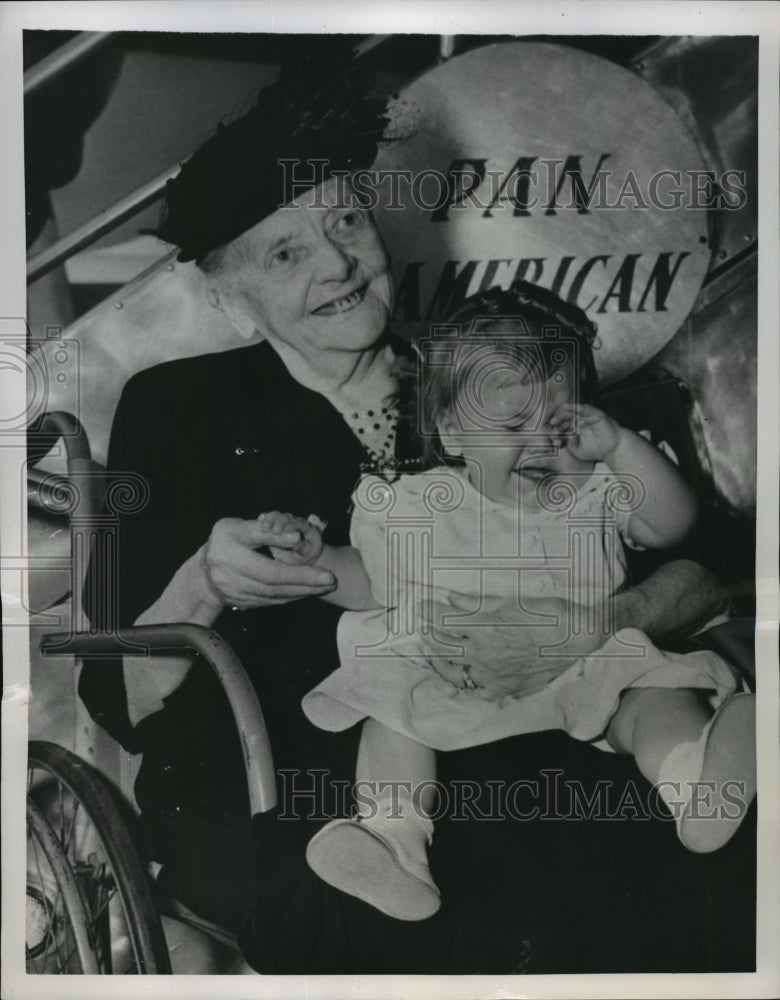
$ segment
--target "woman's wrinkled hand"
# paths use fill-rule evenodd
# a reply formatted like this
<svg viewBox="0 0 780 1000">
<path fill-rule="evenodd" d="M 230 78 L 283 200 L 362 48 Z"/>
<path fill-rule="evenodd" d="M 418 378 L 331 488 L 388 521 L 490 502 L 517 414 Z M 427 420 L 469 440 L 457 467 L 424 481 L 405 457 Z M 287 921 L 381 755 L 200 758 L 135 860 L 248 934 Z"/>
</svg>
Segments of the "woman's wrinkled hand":
<svg viewBox="0 0 780 1000">
<path fill-rule="evenodd" d="M 336 581 L 334 575 L 326 570 L 311 565 L 290 565 L 256 551 L 263 546 L 291 549 L 300 544 L 301 538 L 298 530 L 276 533 L 259 520 L 244 520 L 236 518 L 227 518 L 216 522 L 204 550 L 204 567 L 208 588 L 216 599 L 224 606 L 242 610 L 285 603 L 305 597 L 320 596 L 335 589 Z"/>
<path fill-rule="evenodd" d="M 469 617 L 476 607 L 473 599 L 451 596 L 452 604 L 430 602 L 420 613 L 429 626 L 428 634 L 461 649 L 462 656 L 455 650 L 451 657 L 442 654 L 439 645 L 432 645 L 431 665 L 438 674 L 459 688 L 484 689 L 487 695 L 528 695 L 540 690 L 565 671 L 578 659 L 600 648 L 611 635 L 606 608 L 590 609 L 555 598 L 524 599 L 524 612 L 515 603 L 486 598 L 480 602 L 479 624 L 469 624 Z M 572 628 L 581 615 L 590 612 L 594 630 Z"/>
</svg>

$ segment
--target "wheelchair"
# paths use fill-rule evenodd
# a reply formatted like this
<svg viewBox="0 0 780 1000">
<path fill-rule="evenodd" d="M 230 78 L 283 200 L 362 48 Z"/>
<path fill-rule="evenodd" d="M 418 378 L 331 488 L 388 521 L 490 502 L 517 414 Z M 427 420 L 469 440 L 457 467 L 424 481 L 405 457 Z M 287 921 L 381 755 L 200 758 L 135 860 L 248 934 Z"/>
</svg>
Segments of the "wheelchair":
<svg viewBox="0 0 780 1000">
<path fill-rule="evenodd" d="M 26 819 L 27 823 L 26 966 L 27 974 L 169 974 L 173 971 L 160 914 L 172 917 L 238 952 L 233 935 L 197 916 L 180 904 L 161 895 L 140 858 L 132 836 L 133 814 L 128 802 L 133 793 L 126 780 L 112 781 L 76 752 L 46 740 L 31 740 L 28 746 Z M 276 806 L 275 776 L 269 741 L 257 696 L 235 654 L 217 633 L 196 624 L 131 627 L 108 635 L 89 630 L 47 633 L 38 643 L 43 656 L 85 657 L 191 651 L 212 667 L 224 688 L 233 711 L 244 752 L 251 816 Z M 46 413 L 30 431 L 29 460 L 34 464 L 61 438 L 67 457 L 67 476 L 47 473 L 32 464 L 28 470 L 28 507 L 42 518 L 53 536 L 52 523 L 68 521 L 73 558 L 71 604 L 80 608 L 86 534 L 100 511 L 104 481 L 101 467 L 92 461 L 88 441 L 78 421 L 67 413 Z M 64 596 L 49 582 L 35 603 L 52 607 Z M 90 744 L 84 754 L 95 756 Z"/>
<path fill-rule="evenodd" d="M 113 782 L 78 754 L 48 741 L 34 740 L 28 746 L 27 831 L 26 971 L 30 973 L 81 974 L 169 974 L 173 971 L 160 915 L 170 916 L 238 951 L 233 935 L 201 918 L 175 901 L 161 896 L 137 851 L 131 833 L 134 815 L 127 802 L 133 797 L 128 778 Z M 225 691 L 241 739 L 249 794 L 250 816 L 270 810 L 277 804 L 276 780 L 271 749 L 259 700 L 237 656 L 215 631 L 188 623 L 123 628 L 109 634 L 85 628 L 44 634 L 39 643 L 43 656 L 84 658 L 146 654 L 196 653 L 214 672 Z M 99 514 L 105 482 L 102 468 L 92 461 L 85 434 L 74 417 L 64 413 L 46 413 L 29 432 L 28 506 L 46 518 L 67 519 L 73 556 L 71 606 L 79 610 L 90 528 Z M 626 425 L 637 427 L 635 414 L 660 413 L 663 418 L 648 436 L 661 447 L 664 441 L 687 474 L 691 469 L 697 494 L 707 496 L 707 476 L 701 474 L 693 436 L 688 432 L 691 402 L 683 383 L 666 373 L 656 372 L 648 379 L 617 387 L 603 403 Z M 751 618 L 748 612 L 708 634 L 708 644 L 738 668 L 746 687 L 754 689 Z M 65 476 L 44 472 L 35 464 L 60 439 L 64 442 L 68 470 Z M 85 755 L 96 756 L 90 745 Z"/>
</svg>

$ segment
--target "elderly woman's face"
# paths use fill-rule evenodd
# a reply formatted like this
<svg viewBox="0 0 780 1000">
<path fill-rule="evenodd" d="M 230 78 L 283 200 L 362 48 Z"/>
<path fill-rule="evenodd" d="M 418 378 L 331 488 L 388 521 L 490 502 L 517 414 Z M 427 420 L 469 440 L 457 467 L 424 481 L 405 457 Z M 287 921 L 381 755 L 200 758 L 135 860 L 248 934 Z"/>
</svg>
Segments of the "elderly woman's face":
<svg viewBox="0 0 780 1000">
<path fill-rule="evenodd" d="M 357 207 L 338 205 L 336 181 L 330 181 L 297 197 L 296 206 L 285 206 L 244 234 L 221 296 L 223 307 L 236 320 L 236 310 L 247 334 L 253 326 L 276 346 L 287 345 L 311 361 L 322 351 L 361 351 L 375 344 L 386 327 L 393 307 L 393 288 L 386 251 L 370 214 Z"/>
</svg>

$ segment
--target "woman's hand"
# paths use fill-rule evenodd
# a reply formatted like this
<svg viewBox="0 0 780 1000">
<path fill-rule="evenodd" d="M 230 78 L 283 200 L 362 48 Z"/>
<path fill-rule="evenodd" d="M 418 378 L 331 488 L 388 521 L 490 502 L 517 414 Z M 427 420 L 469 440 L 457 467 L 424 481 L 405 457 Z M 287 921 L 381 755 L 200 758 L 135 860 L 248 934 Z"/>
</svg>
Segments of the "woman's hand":
<svg viewBox="0 0 780 1000">
<path fill-rule="evenodd" d="M 569 452 L 576 458 L 583 461 L 606 461 L 609 465 L 609 458 L 614 452 L 620 442 L 623 429 L 619 424 L 602 411 L 595 407 L 583 404 L 565 403 L 556 409 L 549 420 L 549 425 L 552 430 L 567 435 L 562 442 Z"/>
<path fill-rule="evenodd" d="M 577 659 L 600 648 L 610 636 L 607 608 L 590 609 L 555 598 L 524 599 L 525 621 L 518 621 L 522 613 L 515 602 L 505 602 L 498 598 L 482 600 L 479 612 L 480 624 L 470 625 L 464 612 L 473 610 L 474 602 L 456 597 L 453 605 L 432 602 L 422 614 L 430 626 L 428 634 L 462 648 L 463 654 L 449 659 L 441 655 L 440 646 L 432 647 L 431 663 L 434 670 L 455 686 L 463 688 L 484 688 L 489 693 L 507 695 L 529 695 L 539 690 L 570 667 Z M 595 629 L 571 630 L 578 616 L 589 613 Z M 459 615 L 463 619 L 446 625 L 445 620 Z"/>
<path fill-rule="evenodd" d="M 336 586 L 335 576 L 329 571 L 308 565 L 289 565 L 257 552 L 258 547 L 273 545 L 278 548 L 291 548 L 302 542 L 298 530 L 278 534 L 264 526 L 260 520 L 244 520 L 226 517 L 215 524 L 204 551 L 204 568 L 209 589 L 222 605 L 242 610 L 285 603 L 304 597 L 319 596 L 331 592 Z"/>
<path fill-rule="evenodd" d="M 459 688 L 478 686 L 502 694 L 529 694 L 538 690 L 581 657 L 599 649 L 615 632 L 627 628 L 639 629 L 656 642 L 689 635 L 728 607 L 728 593 L 712 573 L 693 561 L 678 560 L 662 565 L 644 582 L 611 598 L 601 606 L 587 608 L 555 598 L 524 599 L 524 607 L 529 613 L 548 616 L 539 623 L 517 623 L 519 611 L 516 602 L 484 599 L 480 611 L 481 620 L 489 619 L 489 625 L 470 626 L 464 614 L 473 609 L 475 600 L 457 597 L 452 604 L 430 602 L 421 615 L 429 624 L 428 635 L 463 648 L 463 656 L 442 657 L 440 646 L 431 641 L 431 661 L 434 671 Z M 592 629 L 571 627 L 590 613 Z M 463 619 L 447 625 L 445 619 L 455 617 Z"/>
</svg>

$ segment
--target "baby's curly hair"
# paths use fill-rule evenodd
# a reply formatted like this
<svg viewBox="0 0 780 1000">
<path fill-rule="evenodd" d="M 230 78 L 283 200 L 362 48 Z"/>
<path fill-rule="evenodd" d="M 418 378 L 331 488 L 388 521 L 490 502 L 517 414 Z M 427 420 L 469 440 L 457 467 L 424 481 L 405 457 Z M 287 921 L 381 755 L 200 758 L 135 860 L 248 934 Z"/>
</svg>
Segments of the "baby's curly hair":
<svg viewBox="0 0 780 1000">
<path fill-rule="evenodd" d="M 473 369 L 485 356 L 485 350 L 508 359 L 545 381 L 564 365 L 565 354 L 561 350 L 561 340 L 575 341 L 577 348 L 580 401 L 594 405 L 599 403 L 599 388 L 593 353 L 598 328 L 579 307 L 563 300 L 554 292 L 526 281 L 517 281 L 507 290 L 496 287 L 469 297 L 448 319 L 445 324 L 453 327 L 453 359 L 451 365 L 427 365 L 420 359 L 418 414 L 425 432 L 421 437 L 425 467 L 454 463 L 453 458 L 446 454 L 434 429 L 438 418 L 453 409 Z M 443 339 L 441 347 L 449 346 Z"/>
</svg>

